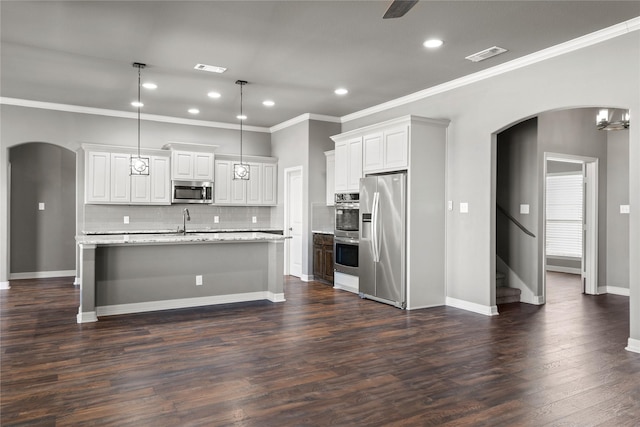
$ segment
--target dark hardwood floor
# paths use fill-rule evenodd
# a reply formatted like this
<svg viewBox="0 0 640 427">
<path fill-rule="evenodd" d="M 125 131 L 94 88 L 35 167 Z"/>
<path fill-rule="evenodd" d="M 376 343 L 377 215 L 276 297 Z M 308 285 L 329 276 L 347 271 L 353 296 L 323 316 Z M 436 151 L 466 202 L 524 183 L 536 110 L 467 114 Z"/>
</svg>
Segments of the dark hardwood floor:
<svg viewBox="0 0 640 427">
<path fill-rule="evenodd" d="M 582 296 L 578 279 L 557 272 L 550 277 L 545 307 L 517 303 L 500 306 L 500 316 L 487 317 L 448 307 L 407 312 L 317 283 L 286 279 L 286 303 L 260 302 L 101 318 L 100 322 L 78 325 L 75 320 L 80 292 L 67 279 L 21 280 L 11 282 L 12 289 L 1 292 L 1 426 L 222 426 L 347 426 L 511 425 L 640 426 L 640 355 L 625 351 L 629 328 L 628 297 L 612 295 Z"/>
</svg>

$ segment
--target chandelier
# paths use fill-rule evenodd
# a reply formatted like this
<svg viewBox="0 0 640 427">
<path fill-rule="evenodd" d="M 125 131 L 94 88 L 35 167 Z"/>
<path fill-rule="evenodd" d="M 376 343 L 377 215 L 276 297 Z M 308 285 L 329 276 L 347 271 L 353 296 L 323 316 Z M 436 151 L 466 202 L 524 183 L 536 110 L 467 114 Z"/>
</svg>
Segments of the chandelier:
<svg viewBox="0 0 640 427">
<path fill-rule="evenodd" d="M 601 109 L 598 113 L 596 120 L 596 125 L 598 130 L 604 130 L 608 131 L 628 129 L 629 127 L 630 118 L 629 111 L 623 111 L 618 115 L 619 119 L 615 121 L 614 116 L 617 112 L 614 109 L 610 114 L 608 109 Z"/>
</svg>

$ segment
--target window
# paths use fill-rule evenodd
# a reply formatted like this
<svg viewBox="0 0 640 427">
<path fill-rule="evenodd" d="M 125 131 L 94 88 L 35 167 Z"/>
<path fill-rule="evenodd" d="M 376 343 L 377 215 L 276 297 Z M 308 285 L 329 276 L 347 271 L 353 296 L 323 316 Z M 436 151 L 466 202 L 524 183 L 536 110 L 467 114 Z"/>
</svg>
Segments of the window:
<svg viewBox="0 0 640 427">
<path fill-rule="evenodd" d="M 583 234 L 582 230 L 583 220 L 583 180 L 582 173 L 571 173 L 569 174 L 548 174 L 546 179 L 546 256 L 557 256 L 581 258 L 583 250 Z"/>
</svg>

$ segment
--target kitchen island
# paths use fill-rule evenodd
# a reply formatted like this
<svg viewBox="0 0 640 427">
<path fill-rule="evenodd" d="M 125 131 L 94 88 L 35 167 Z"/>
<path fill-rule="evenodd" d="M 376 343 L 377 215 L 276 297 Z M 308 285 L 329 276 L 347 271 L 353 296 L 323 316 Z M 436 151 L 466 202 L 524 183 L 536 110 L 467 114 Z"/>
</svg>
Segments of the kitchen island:
<svg viewBox="0 0 640 427">
<path fill-rule="evenodd" d="M 103 235 L 83 235 L 76 238 L 80 251 L 81 295 L 77 323 L 96 322 L 99 316 L 103 316 L 259 300 L 278 302 L 284 301 L 283 281 L 284 253 L 284 236 L 260 232 L 232 232 L 228 233 L 186 233 Z"/>
</svg>

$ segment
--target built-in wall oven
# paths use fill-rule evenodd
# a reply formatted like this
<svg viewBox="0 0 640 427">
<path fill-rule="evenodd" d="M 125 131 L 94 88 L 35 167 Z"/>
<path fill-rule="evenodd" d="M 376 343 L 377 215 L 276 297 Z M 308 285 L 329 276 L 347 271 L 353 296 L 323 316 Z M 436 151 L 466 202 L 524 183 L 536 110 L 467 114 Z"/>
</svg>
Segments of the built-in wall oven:
<svg viewBox="0 0 640 427">
<path fill-rule="evenodd" d="M 359 219 L 359 193 L 339 193 L 335 195 L 335 219 L 334 242 L 334 266 L 336 272 L 357 276 L 358 275 Z"/>
</svg>

